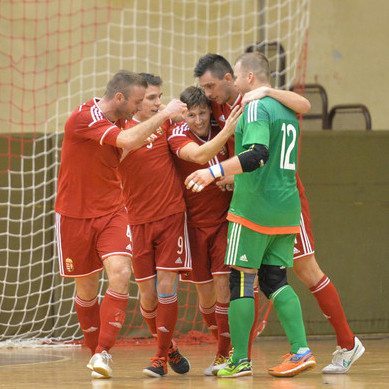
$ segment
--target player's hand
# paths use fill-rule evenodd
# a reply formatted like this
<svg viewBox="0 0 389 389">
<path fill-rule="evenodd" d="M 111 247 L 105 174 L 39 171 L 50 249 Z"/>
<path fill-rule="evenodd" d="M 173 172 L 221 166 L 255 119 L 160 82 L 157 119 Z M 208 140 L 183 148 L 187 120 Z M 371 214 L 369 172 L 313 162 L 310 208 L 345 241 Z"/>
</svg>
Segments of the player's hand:
<svg viewBox="0 0 389 389">
<path fill-rule="evenodd" d="M 242 100 L 241 105 L 244 106 L 251 101 L 261 99 L 267 96 L 268 96 L 269 92 L 271 88 L 267 86 L 262 86 L 258 88 L 246 93 L 243 97 Z"/>
<path fill-rule="evenodd" d="M 177 99 L 172 99 L 166 106 L 163 111 L 167 114 L 170 119 L 172 119 L 178 117 L 182 117 L 183 114 L 187 108 L 186 104 Z"/>
<path fill-rule="evenodd" d="M 214 181 L 214 178 L 211 173 L 209 169 L 208 168 L 206 169 L 201 169 L 196 171 L 192 173 L 187 177 L 185 181 L 185 185 L 187 189 L 191 189 L 194 192 L 199 192 L 203 190 L 209 184 Z"/>
<path fill-rule="evenodd" d="M 236 106 L 231 112 L 228 118 L 225 123 L 223 130 L 228 132 L 229 136 L 232 136 L 234 133 L 236 125 L 242 113 L 243 109 L 241 106 Z"/>
<path fill-rule="evenodd" d="M 228 176 L 220 177 L 216 182 L 217 187 L 218 186 L 220 190 L 225 191 L 233 191 L 234 185 L 234 176 L 232 175 Z"/>
</svg>

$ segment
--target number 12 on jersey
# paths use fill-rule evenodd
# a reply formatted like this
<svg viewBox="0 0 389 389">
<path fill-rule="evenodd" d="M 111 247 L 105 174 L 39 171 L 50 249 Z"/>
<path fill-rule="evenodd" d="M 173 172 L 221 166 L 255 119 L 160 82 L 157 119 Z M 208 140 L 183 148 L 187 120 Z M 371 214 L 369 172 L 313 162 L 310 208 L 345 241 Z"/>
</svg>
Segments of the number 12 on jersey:
<svg viewBox="0 0 389 389">
<path fill-rule="evenodd" d="M 296 170 L 295 163 L 290 161 L 291 154 L 295 146 L 297 137 L 297 132 L 295 127 L 291 124 L 287 124 L 283 123 L 281 130 L 283 134 L 280 158 L 280 168 L 290 170 Z M 289 142 L 290 137 L 293 138 Z M 289 144 L 287 147 L 287 143 Z"/>
</svg>

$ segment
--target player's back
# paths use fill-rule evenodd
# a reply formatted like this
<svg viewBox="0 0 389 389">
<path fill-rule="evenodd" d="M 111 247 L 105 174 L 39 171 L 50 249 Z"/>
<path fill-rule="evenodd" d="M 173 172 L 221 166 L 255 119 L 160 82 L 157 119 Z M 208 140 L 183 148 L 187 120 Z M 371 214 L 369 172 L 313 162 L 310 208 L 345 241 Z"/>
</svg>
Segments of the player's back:
<svg viewBox="0 0 389 389">
<path fill-rule="evenodd" d="M 235 134 L 235 149 L 236 155 L 246 150 L 254 143 L 263 144 L 268 147 L 269 157 L 266 165 L 249 173 L 240 174 L 236 176 L 234 194 L 230 209 L 231 213 L 241 216 L 263 226 L 275 227 L 282 226 L 295 226 L 299 225 L 300 205 L 295 176 L 297 165 L 297 161 L 299 128 L 298 121 L 293 111 L 271 98 L 267 97 L 260 100 L 253 101 L 248 104 L 237 126 Z"/>
</svg>

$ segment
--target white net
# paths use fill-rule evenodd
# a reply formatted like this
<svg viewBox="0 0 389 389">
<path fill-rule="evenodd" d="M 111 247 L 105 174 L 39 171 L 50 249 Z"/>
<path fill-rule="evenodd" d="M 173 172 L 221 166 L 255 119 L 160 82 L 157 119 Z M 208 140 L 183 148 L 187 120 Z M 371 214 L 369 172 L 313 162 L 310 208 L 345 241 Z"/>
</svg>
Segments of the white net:
<svg viewBox="0 0 389 389">
<path fill-rule="evenodd" d="M 62 2 L 43 0 L 13 2 L 4 0 L 0 12 L 0 31 L 5 43 L 0 52 L 0 66 L 5 76 L 0 83 L 0 118 L 4 125 L 0 130 L 0 282 L 0 342 L 0 346 L 9 346 L 9 341 L 35 338 L 42 339 L 44 343 L 77 339 L 81 337 L 73 307 L 74 284 L 69 280 L 59 278 L 54 233 L 54 218 L 53 207 L 63 125 L 70 112 L 82 102 L 96 95 L 101 95 L 108 80 L 119 68 L 159 74 L 164 80 L 164 94 L 167 98 L 176 97 L 187 86 L 193 84 L 193 69 L 199 57 L 208 52 L 218 52 L 232 62 L 250 44 L 261 42 L 271 62 L 274 75 L 274 86 L 285 87 L 303 79 L 306 36 L 309 19 L 309 0 L 192 0 L 168 0 L 101 1 L 95 0 Z M 129 305 L 130 320 L 125 335 L 133 335 L 142 324 L 136 307 L 137 287 L 132 282 L 130 292 L 133 302 Z M 193 328 L 194 319 L 186 317 L 189 299 L 185 299 L 180 311 L 181 319 L 188 322 L 186 328 Z"/>
</svg>

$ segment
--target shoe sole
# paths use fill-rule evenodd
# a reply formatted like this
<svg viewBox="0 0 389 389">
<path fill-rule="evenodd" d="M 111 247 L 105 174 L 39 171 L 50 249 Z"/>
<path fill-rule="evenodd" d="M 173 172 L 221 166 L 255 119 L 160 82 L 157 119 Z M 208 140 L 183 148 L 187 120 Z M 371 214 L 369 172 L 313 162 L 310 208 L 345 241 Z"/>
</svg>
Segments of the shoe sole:
<svg viewBox="0 0 389 389">
<path fill-rule="evenodd" d="M 152 371 L 147 369 L 143 369 L 143 371 L 142 371 L 146 376 L 154 378 L 161 378 L 165 375 L 161 375 Z"/>
<path fill-rule="evenodd" d="M 112 373 L 112 371 L 106 369 L 108 368 L 101 366 L 93 366 L 93 371 L 107 378 L 110 378 Z"/>
<path fill-rule="evenodd" d="M 318 365 L 315 361 L 308 361 L 303 364 L 291 370 L 284 372 L 277 372 L 268 370 L 268 373 L 273 376 L 278 377 L 292 377 L 297 375 L 303 372 L 313 369 Z"/>
<path fill-rule="evenodd" d="M 365 351 L 365 347 L 362 345 L 358 353 L 354 355 L 354 359 L 346 369 L 342 371 L 325 371 L 325 367 L 323 370 L 322 368 L 322 373 L 325 374 L 344 374 L 348 372 L 353 364 L 363 355 Z"/>
<path fill-rule="evenodd" d="M 92 379 L 108 379 L 111 377 L 107 377 L 98 373 L 94 371 L 92 371 L 91 376 Z"/>
<path fill-rule="evenodd" d="M 241 371 L 243 372 L 236 373 L 232 375 L 226 376 L 219 376 L 217 375 L 218 378 L 236 378 L 246 376 L 252 376 L 253 374 L 253 372 L 251 371 Z"/>
</svg>

